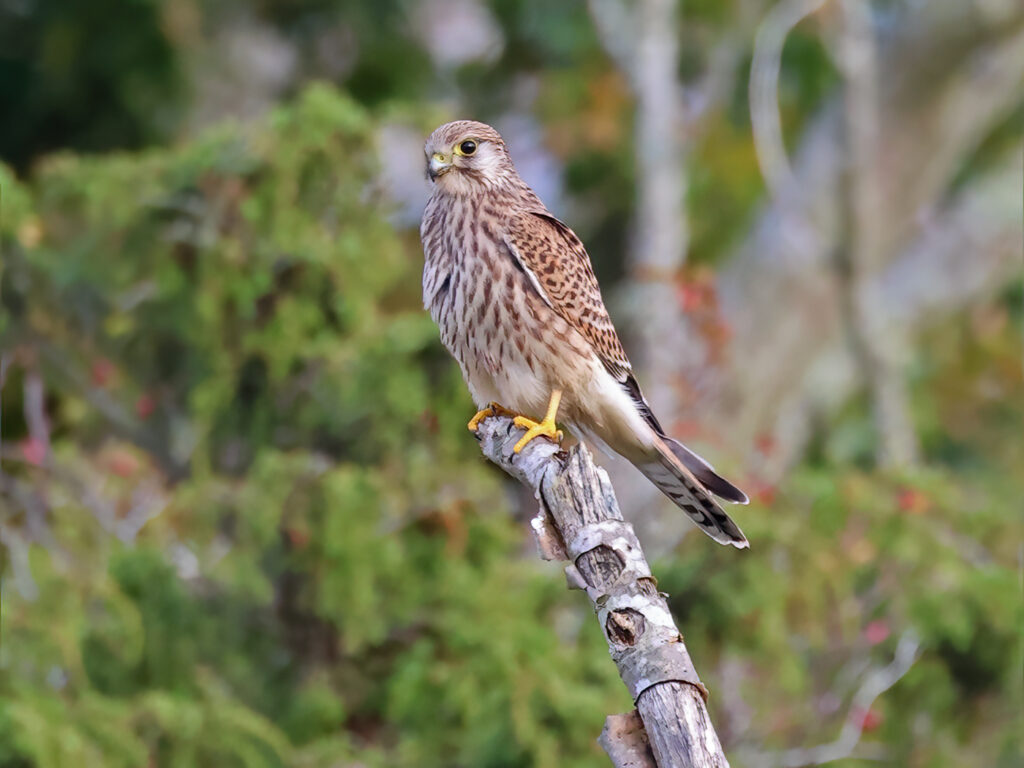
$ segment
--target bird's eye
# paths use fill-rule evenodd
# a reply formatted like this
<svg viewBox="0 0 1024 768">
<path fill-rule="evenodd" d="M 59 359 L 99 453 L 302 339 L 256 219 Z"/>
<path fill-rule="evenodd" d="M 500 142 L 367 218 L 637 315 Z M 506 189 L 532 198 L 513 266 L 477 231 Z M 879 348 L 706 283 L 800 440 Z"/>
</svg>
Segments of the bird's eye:
<svg viewBox="0 0 1024 768">
<path fill-rule="evenodd" d="M 458 147 L 458 153 L 464 156 L 468 156 L 474 154 L 477 148 L 477 143 L 472 140 L 467 140 L 460 143 Z"/>
</svg>

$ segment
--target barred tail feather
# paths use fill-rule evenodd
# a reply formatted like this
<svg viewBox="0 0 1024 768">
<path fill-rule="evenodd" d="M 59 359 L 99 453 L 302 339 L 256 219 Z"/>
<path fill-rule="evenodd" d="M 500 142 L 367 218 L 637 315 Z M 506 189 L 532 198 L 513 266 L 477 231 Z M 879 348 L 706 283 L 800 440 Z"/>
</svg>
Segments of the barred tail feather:
<svg viewBox="0 0 1024 768">
<path fill-rule="evenodd" d="M 747 496 L 712 471 L 709 466 L 678 443 L 659 438 L 654 442 L 659 456 L 650 462 L 636 464 L 641 472 L 678 506 L 709 536 L 720 543 L 746 549 L 750 545 L 741 530 L 729 517 L 678 455 L 675 446 L 679 446 L 690 456 L 695 457 L 706 470 L 728 487 L 718 485 L 727 492 L 720 495 L 739 502 L 738 494 L 744 501 Z"/>
<path fill-rule="evenodd" d="M 748 504 L 749 500 L 746 494 L 732 483 L 719 475 L 707 461 L 676 440 L 663 436 L 662 440 L 666 443 L 672 452 L 693 475 L 702 486 L 716 495 L 728 501 L 739 504 Z"/>
</svg>

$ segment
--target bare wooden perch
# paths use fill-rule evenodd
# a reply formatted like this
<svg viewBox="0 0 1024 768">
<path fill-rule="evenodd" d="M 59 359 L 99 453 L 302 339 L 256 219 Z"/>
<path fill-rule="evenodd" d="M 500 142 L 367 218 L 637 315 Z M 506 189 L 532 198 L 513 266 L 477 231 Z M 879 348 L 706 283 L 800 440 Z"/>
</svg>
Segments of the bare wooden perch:
<svg viewBox="0 0 1024 768">
<path fill-rule="evenodd" d="M 613 659 L 636 704 L 636 713 L 609 716 L 599 741 L 617 768 L 726 768 L 728 764 L 705 706 L 707 692 L 699 679 L 663 594 L 659 593 L 648 564 L 631 525 L 623 520 L 608 475 L 593 463 L 590 453 L 581 444 L 564 453 L 549 440 L 535 439 L 517 456 L 512 447 L 523 434 L 508 417 L 490 417 L 480 423 L 477 434 L 484 456 L 536 491 L 542 506 L 533 524 L 543 558 L 570 560 L 565 572 L 570 586 L 584 590 L 592 602 Z"/>
</svg>

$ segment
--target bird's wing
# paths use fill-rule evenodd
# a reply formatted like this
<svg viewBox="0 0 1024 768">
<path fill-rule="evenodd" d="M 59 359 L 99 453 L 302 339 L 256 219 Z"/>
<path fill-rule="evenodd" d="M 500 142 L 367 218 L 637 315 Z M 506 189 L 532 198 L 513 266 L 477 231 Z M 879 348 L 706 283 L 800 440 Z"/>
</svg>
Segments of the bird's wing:
<svg viewBox="0 0 1024 768">
<path fill-rule="evenodd" d="M 605 307 L 589 256 L 577 235 L 566 225 L 546 212 L 538 211 L 524 211 L 514 216 L 506 238 L 506 244 L 546 303 L 558 314 L 585 337 L 610 373 L 621 381 L 632 368 Z"/>
<path fill-rule="evenodd" d="M 739 546 L 747 545 L 743 534 L 709 496 L 696 483 L 732 502 L 747 503 L 747 497 L 741 490 L 715 472 L 711 465 L 680 443 L 667 437 L 642 393 L 602 298 L 589 256 L 577 235 L 566 225 L 544 210 L 526 210 L 513 215 L 505 240 L 511 254 L 547 305 L 584 336 L 606 369 L 620 384 L 633 401 L 644 420 L 657 433 L 660 457 L 657 463 L 641 466 L 641 470 L 717 540 Z"/>
<path fill-rule="evenodd" d="M 510 252 L 545 302 L 561 317 L 584 336 L 608 372 L 621 384 L 637 405 L 645 419 L 660 433 L 664 433 L 642 395 L 633 373 L 632 367 L 605 306 L 587 251 L 573 230 L 545 210 L 524 210 L 513 215 L 505 240 Z"/>
</svg>

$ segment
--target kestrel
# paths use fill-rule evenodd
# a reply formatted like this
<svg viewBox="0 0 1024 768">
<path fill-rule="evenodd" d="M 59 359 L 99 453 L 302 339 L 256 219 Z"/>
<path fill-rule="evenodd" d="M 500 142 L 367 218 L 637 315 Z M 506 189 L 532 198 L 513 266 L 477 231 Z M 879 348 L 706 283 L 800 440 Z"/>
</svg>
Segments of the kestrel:
<svg viewBox="0 0 1024 768">
<path fill-rule="evenodd" d="M 516 453 L 538 435 L 560 440 L 555 417 L 578 437 L 625 457 L 716 541 L 744 549 L 749 543 L 711 494 L 735 503 L 747 503 L 746 495 L 685 446 L 666 435 L 644 397 L 606 309 L 587 252 L 577 235 L 549 211 L 520 177 L 497 130 L 475 121 L 456 121 L 437 128 L 426 141 L 425 152 L 432 193 L 422 218 L 421 235 L 425 256 L 423 302 L 440 329 L 441 340 L 458 362 L 479 411 L 468 424 L 472 431 L 484 417 L 501 411 L 515 415 L 515 424 L 528 430 L 515 447 Z M 539 422 L 522 414 L 545 414 Z"/>
</svg>

